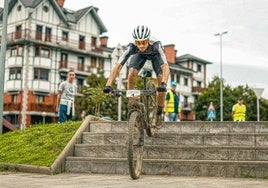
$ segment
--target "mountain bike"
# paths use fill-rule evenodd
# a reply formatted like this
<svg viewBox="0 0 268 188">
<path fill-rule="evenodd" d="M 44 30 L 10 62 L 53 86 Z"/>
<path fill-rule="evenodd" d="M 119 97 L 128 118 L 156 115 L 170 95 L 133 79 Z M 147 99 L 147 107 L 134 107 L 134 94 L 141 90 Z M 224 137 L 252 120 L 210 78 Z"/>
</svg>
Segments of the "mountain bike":
<svg viewBox="0 0 268 188">
<path fill-rule="evenodd" d="M 156 117 L 157 107 L 156 92 L 156 88 L 153 80 L 147 79 L 152 76 L 152 71 L 143 71 L 140 77 L 142 78 L 143 82 L 143 89 L 141 90 L 133 89 L 135 90 L 126 90 L 126 97 L 132 100 L 132 104 L 129 104 L 128 121 L 128 141 L 127 154 L 129 170 L 130 175 L 132 179 L 137 179 L 140 177 L 142 170 L 143 153 L 144 139 L 144 130 L 146 130 L 147 135 L 150 137 L 154 136 L 156 131 L 161 127 L 156 127 Z"/>
</svg>

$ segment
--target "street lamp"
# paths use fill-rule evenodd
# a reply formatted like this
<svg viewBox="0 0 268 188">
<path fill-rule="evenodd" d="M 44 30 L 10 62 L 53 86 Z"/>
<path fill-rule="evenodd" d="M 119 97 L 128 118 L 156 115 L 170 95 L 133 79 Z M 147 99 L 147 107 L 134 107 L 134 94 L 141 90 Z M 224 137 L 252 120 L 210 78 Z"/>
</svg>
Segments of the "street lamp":
<svg viewBox="0 0 268 188">
<path fill-rule="evenodd" d="M 264 91 L 264 88 L 252 88 L 252 89 L 254 92 L 257 98 L 257 121 L 260 121 L 260 117 L 259 104 L 259 100 L 261 96 L 263 91 Z"/>
<path fill-rule="evenodd" d="M 223 35 L 228 33 L 226 30 L 225 32 L 217 33 L 216 32 L 215 36 L 219 36 L 220 38 L 220 121 L 223 121 L 223 85 L 222 70 L 222 37 Z"/>
<path fill-rule="evenodd" d="M 5 74 L 5 64 L 6 54 L 7 36 L 7 29 L 8 11 L 8 0 L 4 0 L 3 18 L 2 27 L 1 45 L 0 60 L 1 65 L 0 68 L 0 106 L 0 134 L 4 133 L 3 132 L 3 110 L 4 92 Z"/>
<path fill-rule="evenodd" d="M 45 124 L 45 120 L 47 113 L 46 112 L 42 112 L 43 122 L 43 124 Z"/>
</svg>

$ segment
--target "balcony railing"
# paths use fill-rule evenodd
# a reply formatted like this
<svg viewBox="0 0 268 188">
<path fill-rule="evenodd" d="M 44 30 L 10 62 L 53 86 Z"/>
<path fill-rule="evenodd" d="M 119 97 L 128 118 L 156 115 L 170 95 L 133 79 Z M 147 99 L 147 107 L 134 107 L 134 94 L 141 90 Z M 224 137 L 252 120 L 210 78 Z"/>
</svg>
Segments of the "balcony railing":
<svg viewBox="0 0 268 188">
<path fill-rule="evenodd" d="M 54 111 L 54 106 L 52 104 L 40 103 L 31 103 L 30 105 L 30 109 L 28 110 L 33 111 L 49 112 L 54 112 L 55 110 Z"/>
<path fill-rule="evenodd" d="M 60 36 L 44 33 L 33 30 L 25 29 L 26 30 L 21 30 L 10 33 L 8 33 L 7 38 L 7 43 L 17 42 L 19 40 L 29 40 L 33 41 L 42 42 L 45 44 L 49 44 L 57 46 L 74 50 L 80 50 L 86 52 L 92 52 L 100 54 L 104 53 L 103 52 L 102 48 L 100 47 L 95 46 L 94 44 L 88 43 L 84 41 L 79 41 L 79 39 L 75 40 L 70 38 L 62 40 L 62 37 Z"/>
<path fill-rule="evenodd" d="M 203 91 L 205 89 L 200 86 L 194 86 L 196 87 L 192 87 L 192 92 L 195 93 L 199 93 Z"/>
<path fill-rule="evenodd" d="M 6 102 L 8 103 L 4 103 L 4 111 L 17 111 L 21 110 L 21 103 L 16 103 Z"/>
<path fill-rule="evenodd" d="M 194 103 L 186 102 L 181 102 L 181 110 L 184 111 L 191 111 L 194 107 Z"/>
</svg>

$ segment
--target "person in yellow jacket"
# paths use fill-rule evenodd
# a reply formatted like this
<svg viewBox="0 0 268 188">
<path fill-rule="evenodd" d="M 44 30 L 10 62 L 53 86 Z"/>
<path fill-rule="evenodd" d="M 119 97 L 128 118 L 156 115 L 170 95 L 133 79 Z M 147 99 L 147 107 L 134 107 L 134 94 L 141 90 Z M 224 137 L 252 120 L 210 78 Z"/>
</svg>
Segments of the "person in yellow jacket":
<svg viewBox="0 0 268 188">
<path fill-rule="evenodd" d="M 170 90 L 167 91 L 166 96 L 164 112 L 165 112 L 165 117 L 166 121 L 179 121 L 180 118 L 179 117 L 180 112 L 179 101 L 179 97 L 177 93 L 176 94 L 176 89 L 177 83 L 174 81 L 172 81 Z"/>
<path fill-rule="evenodd" d="M 240 97 L 238 100 L 237 104 L 233 105 L 232 112 L 232 116 L 234 121 L 245 121 L 246 117 L 246 107 L 243 103 L 243 101 L 244 103 L 243 98 Z"/>
</svg>

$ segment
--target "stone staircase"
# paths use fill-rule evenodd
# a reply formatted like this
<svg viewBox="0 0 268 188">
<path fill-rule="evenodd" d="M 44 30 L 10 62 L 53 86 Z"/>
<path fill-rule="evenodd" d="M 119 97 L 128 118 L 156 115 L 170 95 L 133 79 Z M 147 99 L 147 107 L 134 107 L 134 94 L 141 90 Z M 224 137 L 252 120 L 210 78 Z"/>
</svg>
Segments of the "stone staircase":
<svg viewBox="0 0 268 188">
<path fill-rule="evenodd" d="M 206 176 L 229 177 L 243 177 L 268 178 L 268 122 L 170 122 L 166 122 L 163 128 L 159 130 L 153 138 L 146 136 L 145 141 L 144 151 L 143 170 L 142 174 L 159 175 L 190 176 Z M 127 139 L 127 122 L 97 122 L 89 122 L 89 132 L 84 132 L 82 136 L 82 143 L 75 145 L 74 152 L 74 156 L 66 157 L 66 172 L 93 173 L 116 174 L 128 174 L 127 151 L 126 145 Z"/>
</svg>

